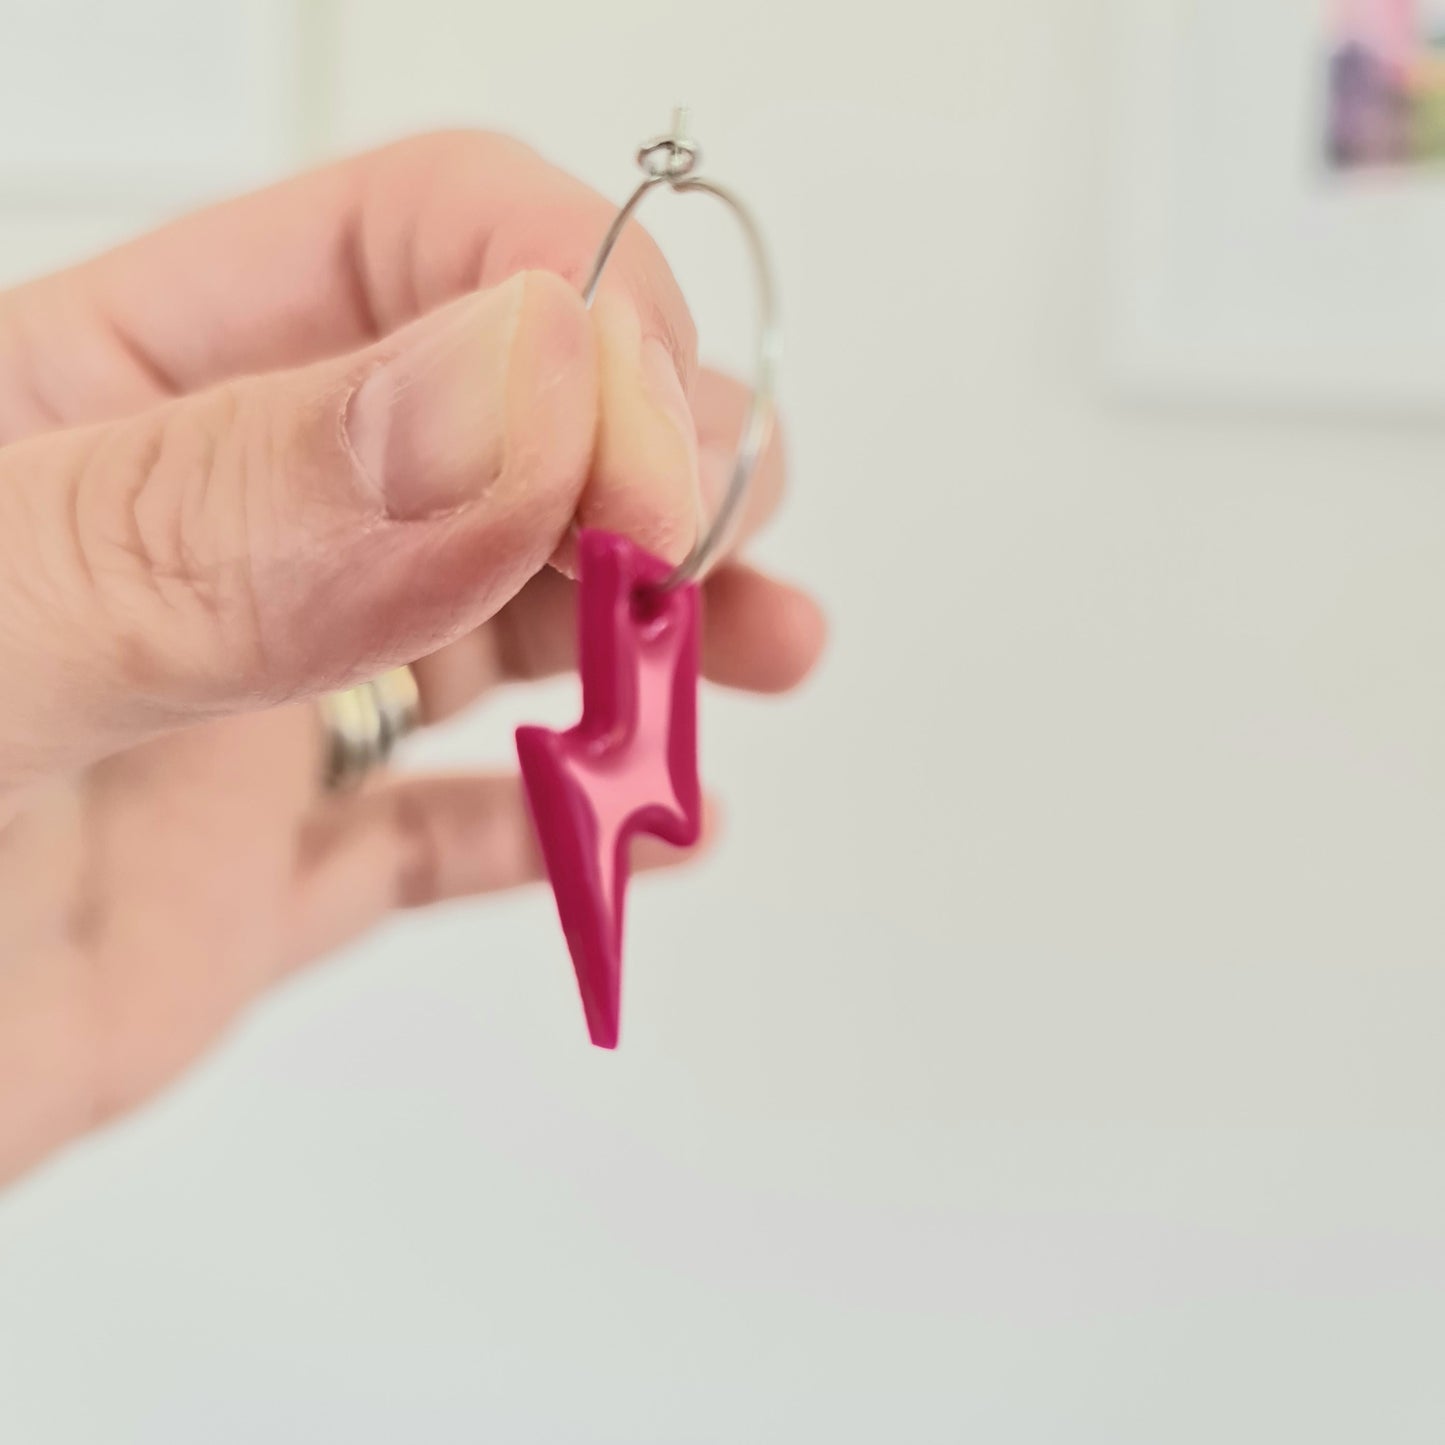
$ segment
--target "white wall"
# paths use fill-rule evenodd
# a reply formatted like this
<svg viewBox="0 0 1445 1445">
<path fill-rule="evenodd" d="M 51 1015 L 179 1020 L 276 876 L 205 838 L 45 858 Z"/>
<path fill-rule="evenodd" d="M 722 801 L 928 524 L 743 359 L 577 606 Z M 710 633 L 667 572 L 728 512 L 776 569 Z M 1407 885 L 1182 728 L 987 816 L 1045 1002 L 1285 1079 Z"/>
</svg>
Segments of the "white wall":
<svg viewBox="0 0 1445 1445">
<path fill-rule="evenodd" d="M 1077 0 L 902 0 L 869 14 L 770 0 L 681 9 L 653 0 L 523 6 L 355 0 L 331 7 L 337 45 L 308 90 L 312 146 L 335 150 L 444 121 L 515 129 L 614 195 L 629 185 L 629 150 L 685 96 L 718 176 L 737 182 L 766 218 L 784 272 L 795 492 L 765 556 L 820 587 L 837 623 L 826 671 L 795 704 L 709 700 L 704 766 L 732 806 L 729 840 L 707 867 L 640 891 L 633 912 L 625 1045 L 615 1058 L 589 1053 L 545 895 L 405 921 L 266 1006 L 214 1062 L 151 1114 L 48 1169 L 0 1204 L 0 1440 L 20 1442 L 375 1441 L 1437 1442 L 1445 1431 L 1445 1049 L 1445 822 L 1445 432 L 1315 418 L 1136 412 L 1104 395 L 1095 361 L 1104 160 L 1102 6 Z M 727 251 L 659 201 L 656 214 L 709 335 L 739 345 Z M 501 757 L 510 720 L 571 705 L 565 686 L 538 701 L 507 698 L 428 747 L 426 757 Z"/>
</svg>

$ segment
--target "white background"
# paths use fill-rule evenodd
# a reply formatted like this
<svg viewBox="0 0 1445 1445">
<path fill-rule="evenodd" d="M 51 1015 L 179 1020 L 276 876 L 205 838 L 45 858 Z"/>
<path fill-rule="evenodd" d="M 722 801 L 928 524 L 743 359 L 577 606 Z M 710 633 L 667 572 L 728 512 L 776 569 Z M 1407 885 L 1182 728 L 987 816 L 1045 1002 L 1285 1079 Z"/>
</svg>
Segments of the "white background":
<svg viewBox="0 0 1445 1445">
<path fill-rule="evenodd" d="M 1445 1437 L 1445 921 L 1445 432 L 1340 417 L 1127 410 L 1103 385 L 1111 39 L 1093 0 L 903 0 L 869 14 L 767 0 L 679 10 L 658 0 L 518 6 L 351 0 L 306 74 L 312 148 L 341 149 L 443 121 L 513 128 L 614 195 L 630 184 L 630 149 L 687 97 L 714 171 L 753 199 L 779 251 L 790 332 L 786 385 L 797 485 L 766 556 L 819 586 L 835 617 L 836 643 L 821 678 L 794 704 L 708 700 L 704 766 L 731 804 L 728 840 L 706 867 L 637 891 L 623 1050 L 590 1052 L 546 895 L 406 920 L 266 1004 L 204 1069 L 147 1115 L 53 1164 L 0 1202 L 0 1440 L 21 1445 L 229 1442 L 1098 1442 L 1421 1442 Z M 720 243 L 660 205 L 654 215 L 694 298 L 704 334 L 734 348 L 741 279 Z M 449 758 L 502 756 L 511 719 L 570 707 L 569 688 L 495 704 L 430 749 Z M 103 231 L 16 212 L 11 266 Z M 155 99 L 122 66 L 81 100 L 98 125 Z"/>
</svg>

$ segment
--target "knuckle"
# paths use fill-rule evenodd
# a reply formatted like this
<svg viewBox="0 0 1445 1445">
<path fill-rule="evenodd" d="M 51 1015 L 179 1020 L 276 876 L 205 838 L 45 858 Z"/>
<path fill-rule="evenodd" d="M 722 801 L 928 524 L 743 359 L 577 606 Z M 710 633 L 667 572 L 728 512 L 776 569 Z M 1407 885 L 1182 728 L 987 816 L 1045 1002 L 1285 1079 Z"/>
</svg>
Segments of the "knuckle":
<svg viewBox="0 0 1445 1445">
<path fill-rule="evenodd" d="M 110 638 L 115 666 L 129 691 L 202 711 L 241 673 L 265 677 L 264 641 L 251 564 L 251 536 L 258 521 L 251 513 L 254 490 L 245 485 L 245 471 L 255 463 L 236 417 L 243 404 L 239 391 L 225 387 L 207 396 L 204 406 L 170 406 L 133 423 L 110 428 L 84 451 L 61 523 L 67 531 L 79 596 L 88 600 L 100 636 Z"/>
</svg>

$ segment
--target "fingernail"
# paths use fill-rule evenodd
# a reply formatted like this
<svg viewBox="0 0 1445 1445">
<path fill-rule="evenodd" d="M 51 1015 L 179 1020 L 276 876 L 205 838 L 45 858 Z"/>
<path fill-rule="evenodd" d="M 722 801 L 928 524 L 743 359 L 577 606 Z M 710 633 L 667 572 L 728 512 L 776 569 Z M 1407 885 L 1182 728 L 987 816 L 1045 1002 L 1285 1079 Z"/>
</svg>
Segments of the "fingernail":
<svg viewBox="0 0 1445 1445">
<path fill-rule="evenodd" d="M 589 500 L 606 516 L 606 526 L 623 532 L 657 554 L 679 561 L 695 540 L 699 514 L 699 456 L 695 422 L 671 352 L 659 336 L 644 336 L 638 313 L 623 298 L 605 295 L 599 298 L 593 313 L 602 345 L 602 403 L 595 464 L 596 489 Z"/>
<path fill-rule="evenodd" d="M 346 438 L 362 474 L 382 493 L 389 516 L 415 520 L 448 511 L 477 499 L 502 473 L 506 460 L 509 379 L 525 292 L 524 278 L 518 277 L 495 289 L 458 301 L 415 324 L 400 340 L 400 350 L 371 373 L 351 397 L 345 420 Z"/>
</svg>

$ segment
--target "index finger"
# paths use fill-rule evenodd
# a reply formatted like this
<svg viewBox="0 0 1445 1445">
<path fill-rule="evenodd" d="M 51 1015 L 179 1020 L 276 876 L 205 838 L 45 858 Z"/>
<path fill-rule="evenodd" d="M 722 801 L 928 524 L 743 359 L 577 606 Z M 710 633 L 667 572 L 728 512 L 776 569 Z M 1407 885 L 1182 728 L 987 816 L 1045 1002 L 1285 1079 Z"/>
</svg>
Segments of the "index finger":
<svg viewBox="0 0 1445 1445">
<path fill-rule="evenodd" d="M 340 162 L 185 217 L 69 271 L 41 278 L 0 299 L 0 328 L 13 365 L 37 362 L 49 421 L 74 424 L 122 414 L 235 375 L 292 366 L 355 348 L 460 295 L 530 269 L 553 271 L 580 287 L 617 207 L 512 138 L 460 130 L 416 138 Z M 672 272 L 645 230 L 630 224 L 609 267 L 603 289 L 631 301 L 644 341 L 665 348 L 686 392 L 695 369 L 696 332 Z M 51 355 L 67 358 L 62 370 L 44 361 Z"/>
</svg>

